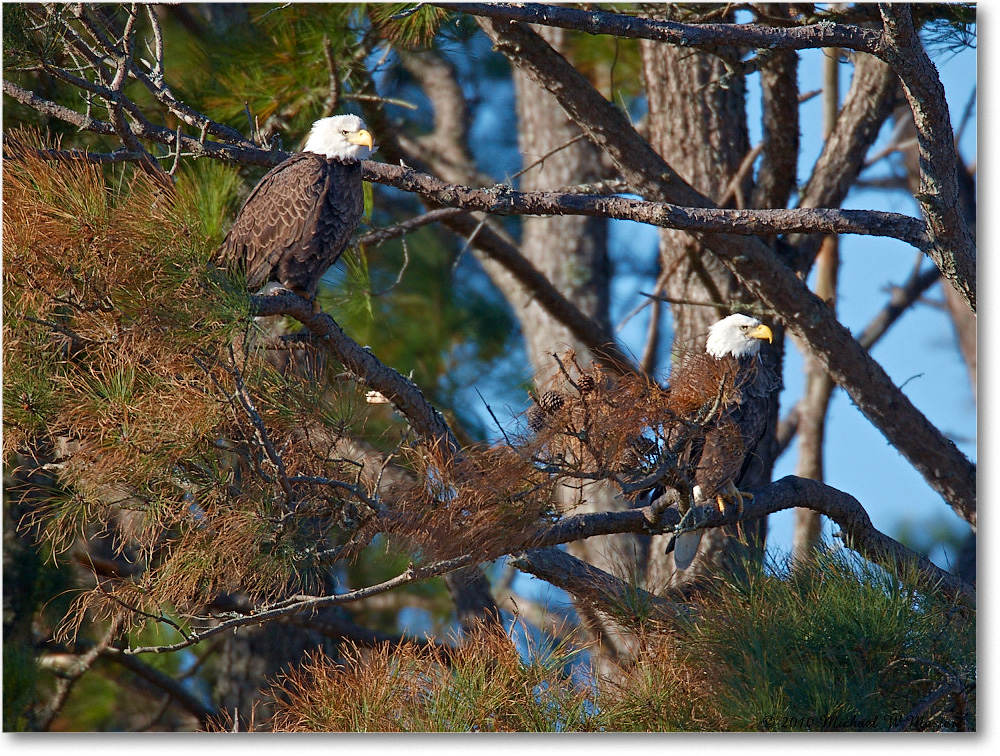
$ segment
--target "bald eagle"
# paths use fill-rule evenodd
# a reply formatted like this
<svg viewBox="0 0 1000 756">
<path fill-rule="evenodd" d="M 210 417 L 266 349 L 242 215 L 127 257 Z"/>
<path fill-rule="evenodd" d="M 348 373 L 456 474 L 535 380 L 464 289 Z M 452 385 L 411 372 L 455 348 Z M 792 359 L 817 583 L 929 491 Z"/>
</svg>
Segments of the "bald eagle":
<svg viewBox="0 0 1000 756">
<path fill-rule="evenodd" d="M 249 195 L 216 255 L 216 261 L 230 270 L 244 272 L 249 290 L 257 291 L 272 282 L 309 299 L 314 299 L 319 280 L 341 255 L 363 213 L 362 161 L 374 151 L 373 137 L 361 119 L 354 115 L 339 115 L 318 120 L 313 124 L 302 152 L 294 154 L 266 174 Z"/>
<path fill-rule="evenodd" d="M 669 389 L 670 403 L 680 421 L 668 434 L 668 444 L 677 453 L 678 467 L 684 478 L 694 484 L 692 494 L 696 506 L 713 500 L 722 511 L 730 501 L 741 511 L 746 494 L 738 488 L 758 462 L 757 449 L 766 432 L 776 391 L 781 381 L 760 354 L 761 341 L 774 338 L 771 329 L 756 319 L 742 314 L 733 314 L 710 326 L 705 352 L 684 359 L 671 377 Z M 666 549 L 673 549 L 675 566 L 684 570 L 693 560 L 701 539 L 701 530 L 680 533 Z"/>
</svg>

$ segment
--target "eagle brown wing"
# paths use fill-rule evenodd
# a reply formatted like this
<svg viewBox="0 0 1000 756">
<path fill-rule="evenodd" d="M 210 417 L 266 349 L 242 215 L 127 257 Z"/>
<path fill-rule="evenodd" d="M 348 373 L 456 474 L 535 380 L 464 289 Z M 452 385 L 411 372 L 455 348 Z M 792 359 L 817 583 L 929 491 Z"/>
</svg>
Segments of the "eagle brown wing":
<svg viewBox="0 0 1000 756">
<path fill-rule="evenodd" d="M 295 292 L 313 298 L 319 279 L 338 258 L 349 241 L 363 211 L 363 195 L 360 163 L 346 164 L 311 153 L 299 153 L 284 161 L 264 176 L 247 198 L 217 254 L 218 262 L 230 269 L 245 271 L 248 288 L 256 291 L 271 280 Z"/>
<path fill-rule="evenodd" d="M 717 421 L 706 426 L 703 447 L 696 463 L 695 480 L 706 496 L 716 496 L 730 483 L 737 487 L 759 483 L 748 473 L 761 467 L 762 462 L 757 449 L 767 430 L 770 419 L 773 394 L 779 384 L 773 372 L 759 357 L 745 359 L 729 358 L 736 367 L 732 386 L 727 387 L 726 396 Z"/>
<path fill-rule="evenodd" d="M 671 431 L 668 439 L 677 455 L 678 467 L 692 483 L 697 484 L 705 497 L 711 497 L 723 491 L 728 483 L 740 484 L 757 459 L 756 448 L 766 431 L 770 415 L 770 404 L 777 382 L 772 371 L 758 358 L 739 359 L 732 357 L 717 359 L 705 352 L 688 356 L 679 367 L 670 385 L 671 406 L 680 420 Z"/>
</svg>

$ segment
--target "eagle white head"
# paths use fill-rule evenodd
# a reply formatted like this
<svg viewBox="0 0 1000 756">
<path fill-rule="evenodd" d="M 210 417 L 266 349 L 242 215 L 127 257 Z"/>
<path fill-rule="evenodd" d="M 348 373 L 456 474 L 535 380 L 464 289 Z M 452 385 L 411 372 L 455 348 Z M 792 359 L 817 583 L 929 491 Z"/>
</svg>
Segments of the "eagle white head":
<svg viewBox="0 0 1000 756">
<path fill-rule="evenodd" d="M 345 162 L 354 162 L 366 159 L 374 152 L 375 148 L 372 134 L 367 129 L 362 119 L 355 115 L 338 115 L 317 120 L 311 128 L 303 151 L 320 154 L 329 159 L 335 159 Z"/>
<path fill-rule="evenodd" d="M 770 343 L 773 338 L 772 330 L 757 319 L 741 314 L 733 314 L 717 322 L 710 327 L 706 347 L 706 351 L 718 360 L 729 354 L 735 357 L 756 356 L 759 352 L 761 340 L 765 339 Z"/>
</svg>

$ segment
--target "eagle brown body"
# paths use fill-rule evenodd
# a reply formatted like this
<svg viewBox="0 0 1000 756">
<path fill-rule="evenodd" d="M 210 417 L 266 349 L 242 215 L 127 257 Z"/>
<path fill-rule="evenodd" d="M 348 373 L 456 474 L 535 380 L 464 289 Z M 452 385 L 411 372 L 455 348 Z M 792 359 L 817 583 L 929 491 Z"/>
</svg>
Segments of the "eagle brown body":
<svg viewBox="0 0 1000 756">
<path fill-rule="evenodd" d="M 257 291 L 271 282 L 313 300 L 320 279 L 342 254 L 363 214 L 364 204 L 361 160 L 369 156 L 374 148 L 373 138 L 356 115 L 342 115 L 321 119 L 314 123 L 303 152 L 292 155 L 265 175 L 246 199 L 216 256 L 216 262 L 230 270 L 244 272 L 249 290 Z"/>
<path fill-rule="evenodd" d="M 669 386 L 669 403 L 676 420 L 668 427 L 667 446 L 676 456 L 678 478 L 690 485 L 693 503 L 699 505 L 713 501 L 722 509 L 731 500 L 740 511 L 746 494 L 740 492 L 741 485 L 760 482 L 764 461 L 758 453 L 758 446 L 765 436 L 772 416 L 772 404 L 780 387 L 780 378 L 759 351 L 761 340 L 772 340 L 772 331 L 755 319 L 737 313 L 712 325 L 706 351 L 687 356 L 674 371 Z M 674 566 L 684 570 L 694 560 L 701 538 L 701 530 L 684 530 L 673 540 L 667 550 L 674 550 Z"/>
<path fill-rule="evenodd" d="M 255 291 L 271 281 L 308 298 L 314 297 L 319 280 L 336 261 L 347 245 L 363 213 L 362 168 L 359 162 L 345 163 L 310 153 L 299 153 L 284 161 L 265 176 L 250 194 L 219 250 L 218 260 L 231 269 L 244 269 L 249 290 Z"/>
<path fill-rule="evenodd" d="M 678 466 L 706 499 L 715 499 L 754 476 L 748 475 L 760 462 L 756 448 L 767 432 L 772 394 L 780 386 L 777 376 L 760 356 L 736 357 L 729 355 L 719 358 L 706 353 L 689 356 L 679 367 L 670 383 L 671 406 L 687 421 L 672 434 L 680 443 Z"/>
</svg>

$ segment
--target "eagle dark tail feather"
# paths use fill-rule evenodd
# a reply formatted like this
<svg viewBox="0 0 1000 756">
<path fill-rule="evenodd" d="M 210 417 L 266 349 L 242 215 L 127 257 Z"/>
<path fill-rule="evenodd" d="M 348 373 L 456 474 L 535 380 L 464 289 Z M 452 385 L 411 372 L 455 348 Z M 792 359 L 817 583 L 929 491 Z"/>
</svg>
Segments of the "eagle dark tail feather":
<svg viewBox="0 0 1000 756">
<path fill-rule="evenodd" d="M 674 552 L 674 564 L 676 569 L 681 570 L 687 569 L 693 561 L 698 551 L 702 537 L 703 530 L 697 530 L 681 533 L 672 538 L 666 549 L 665 553 Z"/>
</svg>

